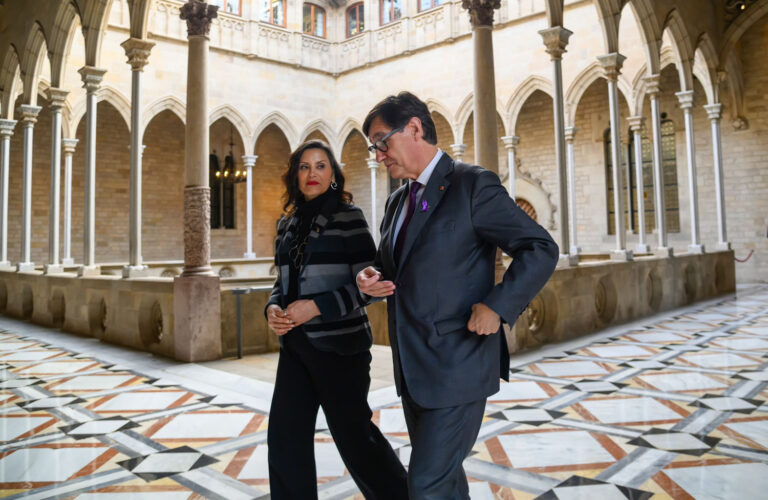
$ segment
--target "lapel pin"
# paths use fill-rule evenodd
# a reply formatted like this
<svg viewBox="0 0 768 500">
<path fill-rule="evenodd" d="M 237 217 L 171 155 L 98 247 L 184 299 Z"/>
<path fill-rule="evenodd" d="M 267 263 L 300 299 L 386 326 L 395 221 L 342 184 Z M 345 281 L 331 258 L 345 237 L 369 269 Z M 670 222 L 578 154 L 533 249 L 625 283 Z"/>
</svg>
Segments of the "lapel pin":
<svg viewBox="0 0 768 500">
<path fill-rule="evenodd" d="M 439 185 L 439 190 L 442 191 L 444 191 L 444 187 L 442 184 L 440 187 Z"/>
<path fill-rule="evenodd" d="M 422 200 L 421 206 L 421 210 L 422 212 L 426 212 L 427 211 L 429 207 L 427 202 L 426 200 Z"/>
</svg>

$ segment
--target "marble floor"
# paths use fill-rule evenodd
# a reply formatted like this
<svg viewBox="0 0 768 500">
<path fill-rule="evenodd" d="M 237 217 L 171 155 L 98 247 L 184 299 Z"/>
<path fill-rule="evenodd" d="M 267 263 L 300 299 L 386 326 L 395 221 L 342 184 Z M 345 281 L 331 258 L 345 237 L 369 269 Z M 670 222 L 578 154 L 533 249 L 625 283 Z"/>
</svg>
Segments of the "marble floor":
<svg viewBox="0 0 768 500">
<path fill-rule="evenodd" d="M 489 400 L 477 444 L 464 463 L 473 499 L 644 499 L 648 498 L 747 499 L 766 498 L 768 479 L 768 286 L 741 287 L 737 296 L 692 306 L 562 344 L 513 356 L 509 381 Z M 88 500 L 117 499 L 267 498 L 269 493 L 266 434 L 275 355 L 203 364 L 183 364 L 0 317 L 0 496 L 7 498 L 72 498 Z M 369 397 L 376 421 L 406 465 L 411 453 L 401 407 L 390 378 L 389 357 L 386 348 L 376 348 L 374 363 L 375 383 Z M 316 425 L 315 445 L 320 499 L 362 498 L 339 457 L 321 414 Z"/>
</svg>

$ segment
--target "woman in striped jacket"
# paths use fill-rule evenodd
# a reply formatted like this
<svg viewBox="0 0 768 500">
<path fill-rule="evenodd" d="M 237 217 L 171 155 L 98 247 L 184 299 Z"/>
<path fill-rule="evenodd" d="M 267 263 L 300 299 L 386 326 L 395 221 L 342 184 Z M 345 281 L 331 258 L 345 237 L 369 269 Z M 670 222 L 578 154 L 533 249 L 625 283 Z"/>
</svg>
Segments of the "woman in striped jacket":
<svg viewBox="0 0 768 500">
<path fill-rule="evenodd" d="M 280 220 L 275 243 L 275 260 L 278 276 L 265 310 L 270 327 L 279 337 L 281 347 L 268 427 L 268 452 L 271 499 L 307 499 L 318 498 L 314 454 L 315 423 L 319 406 L 323 407 L 328 426 L 347 469 L 367 499 L 407 499 L 407 483 L 405 470 L 386 439 L 371 421 L 372 413 L 366 399 L 369 387 L 372 337 L 363 299 L 355 283 L 355 274 L 373 262 L 375 246 L 361 209 L 351 205 L 352 195 L 344 190 L 344 177 L 328 145 L 324 141 L 312 140 L 306 142 L 291 154 L 288 170 L 283 178 L 286 188 L 284 209 L 287 215 Z"/>
</svg>

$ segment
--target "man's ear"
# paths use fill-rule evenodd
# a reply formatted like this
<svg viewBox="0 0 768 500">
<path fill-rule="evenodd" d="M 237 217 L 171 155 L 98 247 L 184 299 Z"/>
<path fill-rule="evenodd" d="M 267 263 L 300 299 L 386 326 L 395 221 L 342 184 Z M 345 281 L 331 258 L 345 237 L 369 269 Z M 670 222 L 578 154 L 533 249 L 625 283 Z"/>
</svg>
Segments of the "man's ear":
<svg viewBox="0 0 768 500">
<path fill-rule="evenodd" d="M 418 117 L 412 117 L 407 125 L 414 130 L 413 135 L 414 140 L 417 140 L 423 138 L 423 129 L 421 121 Z"/>
</svg>

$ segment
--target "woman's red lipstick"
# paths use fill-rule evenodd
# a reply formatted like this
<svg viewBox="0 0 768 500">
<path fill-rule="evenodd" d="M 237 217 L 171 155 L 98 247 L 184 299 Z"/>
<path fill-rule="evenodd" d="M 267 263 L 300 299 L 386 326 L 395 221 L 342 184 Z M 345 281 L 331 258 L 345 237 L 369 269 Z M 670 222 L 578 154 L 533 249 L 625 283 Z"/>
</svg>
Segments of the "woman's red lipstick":
<svg viewBox="0 0 768 500">
<path fill-rule="evenodd" d="M 319 182 L 315 181 L 308 181 L 307 184 L 309 186 L 319 185 Z"/>
</svg>

